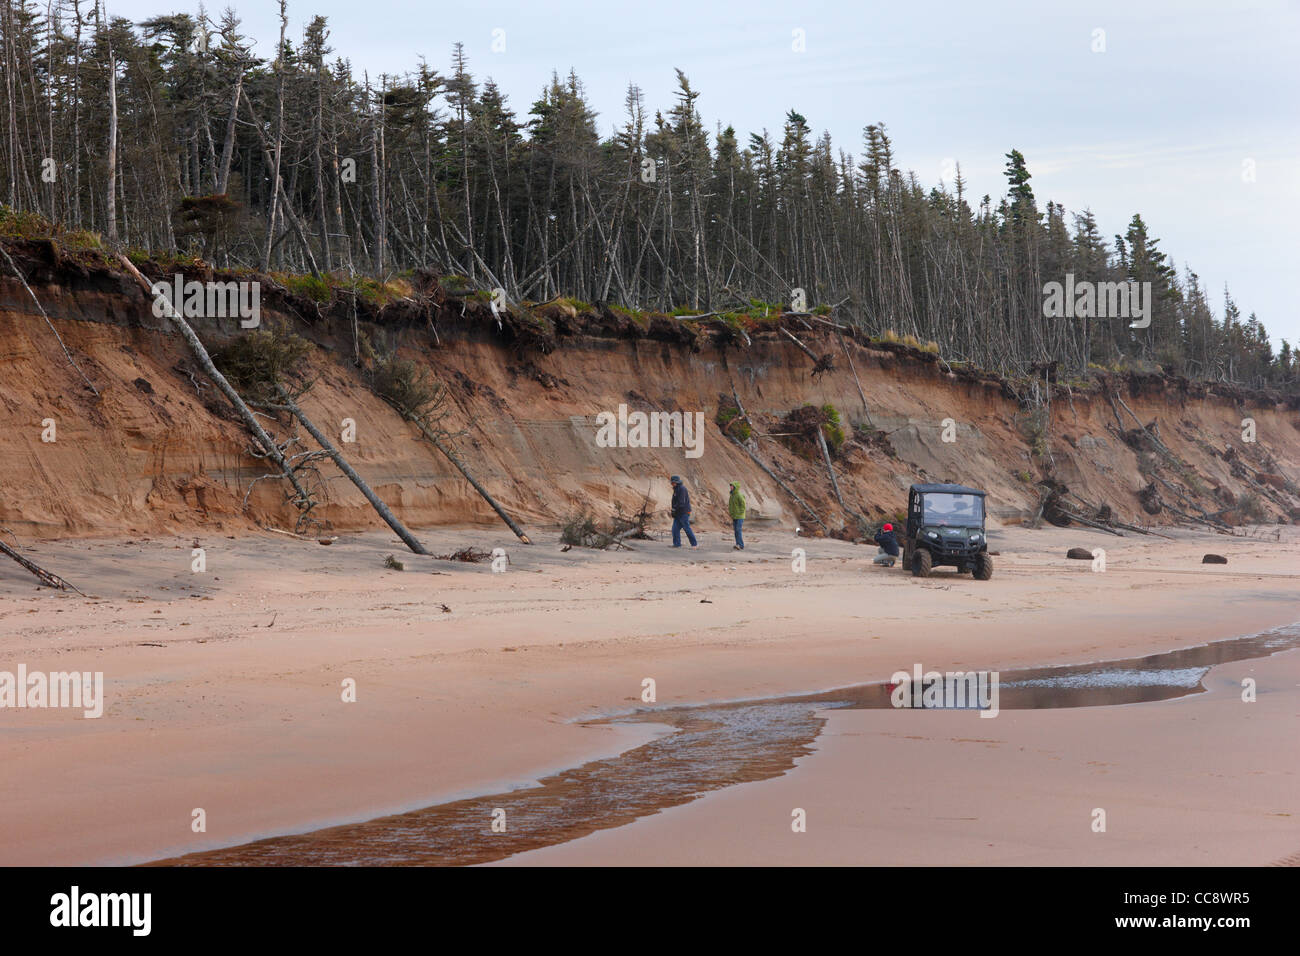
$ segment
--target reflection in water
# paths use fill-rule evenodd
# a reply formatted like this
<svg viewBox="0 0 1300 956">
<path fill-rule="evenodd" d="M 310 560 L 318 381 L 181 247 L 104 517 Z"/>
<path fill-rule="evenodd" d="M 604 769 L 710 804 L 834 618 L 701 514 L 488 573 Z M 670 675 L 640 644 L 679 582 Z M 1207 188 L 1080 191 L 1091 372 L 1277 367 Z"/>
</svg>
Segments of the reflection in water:
<svg viewBox="0 0 1300 956">
<path fill-rule="evenodd" d="M 672 725 L 676 732 L 614 757 L 591 762 L 541 780 L 539 786 L 444 804 L 382 818 L 189 855 L 151 865 L 455 865 L 488 862 L 624 824 L 723 787 L 778 776 L 792 768 L 796 758 L 809 752 L 825 721 L 817 712 L 837 708 L 858 709 L 891 707 L 889 688 L 882 682 L 822 693 L 769 700 L 651 710 L 591 722 L 641 721 Z M 1200 681 L 1213 665 L 1266 656 L 1300 646 L 1300 624 L 1253 637 L 1213 643 L 1146 657 L 1095 664 L 1006 672 L 1000 680 L 1002 710 L 1100 706 L 1162 700 L 1202 692 Z M 505 810 L 505 832 L 492 832 L 493 811 Z"/>
</svg>

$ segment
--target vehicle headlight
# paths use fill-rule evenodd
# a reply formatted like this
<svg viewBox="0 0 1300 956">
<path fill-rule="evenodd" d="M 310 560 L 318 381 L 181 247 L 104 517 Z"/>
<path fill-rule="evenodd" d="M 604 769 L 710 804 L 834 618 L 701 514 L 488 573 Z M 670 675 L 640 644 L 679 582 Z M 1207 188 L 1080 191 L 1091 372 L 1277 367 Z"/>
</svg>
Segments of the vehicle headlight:
<svg viewBox="0 0 1300 956">
<path fill-rule="evenodd" d="M 928 532 L 928 537 L 935 539 L 939 539 L 939 534 L 933 531 Z"/>
<path fill-rule="evenodd" d="M 969 537 L 970 542 L 978 542 L 981 536 L 977 533 L 978 534 L 973 534 Z"/>
</svg>

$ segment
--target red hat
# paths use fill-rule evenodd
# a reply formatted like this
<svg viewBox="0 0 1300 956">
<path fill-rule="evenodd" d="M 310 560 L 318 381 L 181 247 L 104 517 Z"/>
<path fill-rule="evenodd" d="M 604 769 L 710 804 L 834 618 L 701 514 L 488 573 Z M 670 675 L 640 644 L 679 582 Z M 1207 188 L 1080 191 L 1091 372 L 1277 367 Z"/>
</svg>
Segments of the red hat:
<svg viewBox="0 0 1300 956">
<path fill-rule="evenodd" d="M 892 524 L 887 523 L 883 525 L 882 531 L 892 531 L 893 529 Z"/>
</svg>

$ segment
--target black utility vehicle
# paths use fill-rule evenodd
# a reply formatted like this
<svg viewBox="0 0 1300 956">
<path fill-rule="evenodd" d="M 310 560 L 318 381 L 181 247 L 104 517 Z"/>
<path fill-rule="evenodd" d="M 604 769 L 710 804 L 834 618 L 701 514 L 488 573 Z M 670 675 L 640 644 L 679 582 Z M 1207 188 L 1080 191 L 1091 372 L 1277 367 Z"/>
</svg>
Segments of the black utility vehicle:
<svg viewBox="0 0 1300 956">
<path fill-rule="evenodd" d="M 985 492 L 956 484 L 915 484 L 910 487 L 906 529 L 903 544 L 903 563 L 917 577 L 926 577 L 935 566 L 954 566 L 961 572 L 972 572 L 977 580 L 990 580 L 993 570 L 992 558 L 988 553 L 985 529 Z"/>
</svg>

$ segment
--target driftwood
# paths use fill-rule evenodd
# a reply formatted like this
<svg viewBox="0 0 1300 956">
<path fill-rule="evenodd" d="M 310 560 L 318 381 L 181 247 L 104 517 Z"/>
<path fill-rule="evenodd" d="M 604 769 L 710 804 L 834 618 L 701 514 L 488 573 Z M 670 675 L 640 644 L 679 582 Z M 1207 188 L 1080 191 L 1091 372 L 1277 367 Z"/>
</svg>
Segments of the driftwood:
<svg viewBox="0 0 1300 956">
<path fill-rule="evenodd" d="M 1033 529 L 1040 527 L 1045 508 L 1048 502 L 1056 493 L 1056 489 L 1050 486 L 1040 489 L 1040 497 L 1033 515 L 1028 521 L 1024 522 L 1024 526 Z"/>
<path fill-rule="evenodd" d="M 1187 466 L 1166 446 L 1161 439 L 1143 424 L 1119 395 L 1108 393 L 1108 397 L 1111 398 L 1113 410 L 1118 421 L 1118 413 L 1114 408 L 1114 402 L 1117 401 L 1129 415 L 1151 445 L 1172 463 L 1182 468 Z"/>
<path fill-rule="evenodd" d="M 1182 502 L 1199 513 L 1199 518 L 1174 507 L 1167 502 L 1162 502 L 1163 507 L 1191 522 L 1206 524 L 1220 533 L 1228 533 L 1229 526 L 1218 520 L 1198 505 L 1189 497 L 1153 471 L 1150 477 L 1170 491 Z M 1108 393 L 1114 414 L 1121 427 L 1115 432 L 1122 438 L 1122 422 L 1115 404 L 1116 401 L 1129 415 L 1153 448 L 1180 470 L 1187 469 L 1186 463 L 1167 447 L 1160 438 L 1144 425 L 1127 404 L 1116 394 Z"/>
<path fill-rule="evenodd" d="M 57 575 L 46 570 L 20 554 L 2 541 L 0 541 L 0 553 L 11 558 L 38 578 L 41 582 L 47 586 L 62 590 L 72 590 L 80 594 L 84 593 Z"/>
<path fill-rule="evenodd" d="M 829 530 L 814 510 L 778 477 L 752 452 L 741 442 L 732 437 L 732 441 L 754 461 L 769 477 L 802 507 L 825 532 L 829 534 Z M 756 427 L 746 411 L 733 383 L 732 393 L 741 418 L 749 424 L 752 428 Z"/>
<path fill-rule="evenodd" d="M 1216 519 L 1198 505 L 1190 498 L 1159 475 L 1152 473 L 1151 477 L 1177 496 L 1181 502 L 1200 513 L 1200 521 L 1218 529 L 1227 529 L 1228 525 Z M 1178 511 L 1166 502 L 1163 502 L 1163 506 L 1195 522 L 1199 519 L 1182 512 Z"/>
<path fill-rule="evenodd" d="M 848 510 L 844 503 L 829 453 L 828 447 L 822 430 L 819 426 L 817 430 L 817 437 L 822 456 L 827 469 L 831 484 L 837 499 L 841 506 Z"/>
<path fill-rule="evenodd" d="M 1082 525 L 1119 536 L 1124 536 L 1121 532 L 1110 526 L 1081 516 L 1066 510 L 1058 506 L 1056 510 L 1065 517 Z"/>
<path fill-rule="evenodd" d="M 1174 540 L 1171 536 L 1160 533 L 1150 529 L 1126 523 L 1115 521 L 1110 522 L 1113 527 L 1122 529 L 1145 535 L 1157 536 L 1169 540 Z"/>
<path fill-rule="evenodd" d="M 849 326 L 844 326 L 816 316 L 810 316 L 812 320 L 828 326 L 842 333 L 845 332 L 852 334 L 853 330 Z"/>
<path fill-rule="evenodd" d="M 277 383 L 276 388 L 280 401 L 295 416 L 340 469 L 364 495 L 380 516 L 414 553 L 424 555 L 429 554 L 421 543 L 412 535 L 346 460 L 328 439 L 302 411 L 283 386 Z"/>
</svg>

